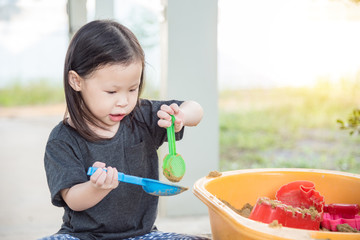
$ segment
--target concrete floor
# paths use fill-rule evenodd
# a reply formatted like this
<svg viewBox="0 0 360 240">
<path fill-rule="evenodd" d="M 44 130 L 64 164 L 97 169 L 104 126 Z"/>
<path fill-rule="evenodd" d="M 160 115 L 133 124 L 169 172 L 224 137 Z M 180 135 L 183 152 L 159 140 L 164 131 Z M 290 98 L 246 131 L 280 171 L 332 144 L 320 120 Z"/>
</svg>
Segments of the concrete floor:
<svg viewBox="0 0 360 240">
<path fill-rule="evenodd" d="M 0 161 L 1 165 L 0 176 L 0 239 L 5 240 L 22 240 L 35 239 L 52 234 L 58 230 L 61 224 L 62 209 L 53 206 L 50 202 L 50 196 L 47 185 L 43 163 L 43 158 L 46 141 L 51 130 L 62 118 L 62 106 L 57 106 L 44 109 L 39 108 L 31 109 L 23 108 L 12 110 L 0 108 Z M 193 234 L 207 234 L 211 233 L 209 220 L 207 215 L 203 216 L 191 216 L 171 218 L 167 217 L 158 218 L 156 224 L 161 231 L 174 232 Z"/>
</svg>

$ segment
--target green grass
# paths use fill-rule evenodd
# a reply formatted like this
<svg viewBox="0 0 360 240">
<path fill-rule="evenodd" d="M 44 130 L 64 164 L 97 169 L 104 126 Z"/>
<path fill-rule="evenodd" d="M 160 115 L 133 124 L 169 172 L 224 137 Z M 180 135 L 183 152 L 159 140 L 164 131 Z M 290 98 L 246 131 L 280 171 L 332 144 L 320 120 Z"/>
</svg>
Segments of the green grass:
<svg viewBox="0 0 360 240">
<path fill-rule="evenodd" d="M 238 169 L 249 168 L 289 167 L 329 169 L 360 173 L 360 136 L 355 134 L 350 136 L 349 131 L 341 130 L 337 121 L 339 119 L 346 120 L 351 113 L 353 109 L 360 106 L 360 89 L 359 82 L 343 81 L 337 84 L 331 84 L 325 81 L 312 88 L 290 88 L 256 89 L 222 91 L 219 98 L 220 114 L 220 170 L 224 171 Z M 25 86 L 20 84 L 16 84 L 0 89 L 0 107 L 7 107 L 23 105 L 29 105 L 48 104 L 64 102 L 63 87 L 50 85 L 44 81 L 37 81 Z M 144 97 L 158 98 L 158 92 L 149 86 L 144 89 Z"/>
<path fill-rule="evenodd" d="M 288 167 L 329 169 L 360 173 L 360 137 L 356 135 L 350 136 L 348 131 L 340 130 L 337 119 L 346 119 L 353 109 L 359 106 L 359 100 L 360 87 L 356 82 L 344 81 L 337 84 L 331 84 L 323 81 L 313 88 L 293 88 L 259 89 L 224 91 L 220 95 L 220 169 L 224 171 L 237 169 L 248 168 Z"/>
<path fill-rule="evenodd" d="M 34 82 L 32 82 L 26 85 L 18 83 L 15 83 L 11 85 L 0 88 L 0 106 L 5 107 L 20 106 L 31 105 L 50 104 L 64 102 L 64 95 L 62 86 L 54 85 L 49 84 L 46 80 L 41 80 Z"/>
<path fill-rule="evenodd" d="M 0 88 L 0 107 L 9 107 L 20 106 L 39 105 L 61 103 L 65 101 L 63 86 L 59 84 L 56 85 L 48 83 L 51 82 L 45 79 L 40 79 L 42 80 L 33 81 L 27 84 L 22 84 L 14 79 L 14 82 L 16 83 Z M 147 98 L 152 98 L 159 99 L 159 91 L 150 84 L 146 85 L 142 93 L 142 97 Z"/>
<path fill-rule="evenodd" d="M 62 85 L 57 85 L 51 84 L 45 79 L 41 80 L 33 81 L 27 84 L 22 84 L 14 79 L 14 82 L 16 83 L 0 88 L 0 107 L 26 106 L 33 105 L 40 105 L 49 104 L 60 103 L 65 101 L 64 91 Z M 141 96 L 145 98 L 152 98 L 159 99 L 159 91 L 150 84 L 146 84 Z"/>
</svg>

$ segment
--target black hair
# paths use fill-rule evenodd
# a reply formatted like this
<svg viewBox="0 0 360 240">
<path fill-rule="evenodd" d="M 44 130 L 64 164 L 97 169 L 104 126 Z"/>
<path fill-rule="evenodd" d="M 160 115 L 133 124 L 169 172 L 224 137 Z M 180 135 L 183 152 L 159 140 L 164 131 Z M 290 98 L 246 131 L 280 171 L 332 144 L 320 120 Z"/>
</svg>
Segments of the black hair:
<svg viewBox="0 0 360 240">
<path fill-rule="evenodd" d="M 110 20 L 98 20 L 87 23 L 76 32 L 71 41 L 68 48 L 65 60 L 64 69 L 64 86 L 67 109 L 64 118 L 64 124 L 67 120 L 67 115 L 69 115 L 74 126 L 81 136 L 90 141 L 97 141 L 103 139 L 94 133 L 89 127 L 87 123 L 103 128 L 96 117 L 93 115 L 86 105 L 80 92 L 74 90 L 69 83 L 69 79 L 68 75 L 71 70 L 75 71 L 80 77 L 85 78 L 89 76 L 98 69 L 109 64 L 121 64 L 126 66 L 139 61 L 142 63 L 142 71 L 140 81 L 137 107 L 139 103 L 139 96 L 142 90 L 144 82 L 144 77 L 145 59 L 144 52 L 136 37 L 128 28 L 117 22 Z"/>
</svg>

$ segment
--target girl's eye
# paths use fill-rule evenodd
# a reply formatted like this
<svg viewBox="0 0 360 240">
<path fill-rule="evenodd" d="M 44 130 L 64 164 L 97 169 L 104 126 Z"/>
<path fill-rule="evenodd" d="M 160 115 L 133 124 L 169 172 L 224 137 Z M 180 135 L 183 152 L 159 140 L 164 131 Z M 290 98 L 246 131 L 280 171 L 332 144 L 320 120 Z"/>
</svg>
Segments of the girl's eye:
<svg viewBox="0 0 360 240">
<path fill-rule="evenodd" d="M 130 89 L 130 92 L 134 92 L 137 91 L 137 88 L 133 88 L 135 89 Z"/>
<path fill-rule="evenodd" d="M 117 92 L 115 91 L 107 91 L 108 94 L 115 94 Z"/>
</svg>

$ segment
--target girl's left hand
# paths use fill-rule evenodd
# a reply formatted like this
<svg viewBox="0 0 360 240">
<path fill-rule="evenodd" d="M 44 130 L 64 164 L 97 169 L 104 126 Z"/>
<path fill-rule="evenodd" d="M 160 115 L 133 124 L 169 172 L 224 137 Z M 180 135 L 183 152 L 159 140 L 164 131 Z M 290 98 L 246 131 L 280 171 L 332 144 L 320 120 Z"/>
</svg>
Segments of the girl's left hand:
<svg viewBox="0 0 360 240">
<path fill-rule="evenodd" d="M 95 172 L 90 178 L 90 182 L 94 185 L 93 186 L 99 189 L 113 189 L 117 188 L 119 184 L 118 179 L 118 172 L 116 168 L 113 168 L 109 166 L 107 167 L 107 171 L 103 171 L 103 168 L 105 168 L 106 164 L 102 162 L 95 162 L 92 167 L 96 167 L 98 168 Z"/>
<path fill-rule="evenodd" d="M 157 112 L 157 116 L 161 119 L 159 119 L 158 124 L 160 127 L 166 128 L 171 126 L 172 122 L 170 114 L 175 116 L 175 120 L 174 124 L 175 132 L 178 132 L 183 128 L 184 124 L 184 114 L 180 108 L 176 103 L 174 103 L 169 106 L 164 104 L 159 108 L 161 109 Z"/>
</svg>

